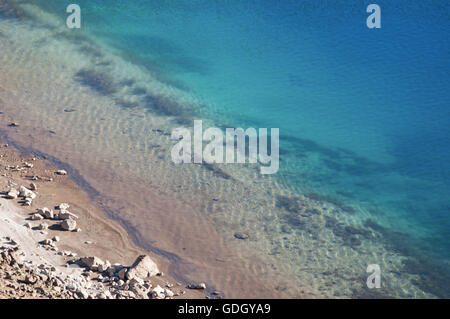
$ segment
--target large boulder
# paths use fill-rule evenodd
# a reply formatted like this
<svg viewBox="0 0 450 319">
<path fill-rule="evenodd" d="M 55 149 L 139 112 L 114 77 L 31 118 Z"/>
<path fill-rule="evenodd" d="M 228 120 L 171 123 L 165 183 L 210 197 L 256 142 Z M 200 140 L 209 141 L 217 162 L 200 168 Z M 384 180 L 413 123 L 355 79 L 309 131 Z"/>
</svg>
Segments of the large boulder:
<svg viewBox="0 0 450 319">
<path fill-rule="evenodd" d="M 111 266 L 110 262 L 109 261 L 105 261 L 105 263 L 100 264 L 98 267 L 98 271 L 100 272 L 104 272 L 108 270 Z"/>
<path fill-rule="evenodd" d="M 54 218 L 54 214 L 53 211 L 46 207 L 43 208 L 39 209 L 38 210 L 38 214 L 42 215 L 44 218 L 48 219 L 52 219 Z"/>
<path fill-rule="evenodd" d="M 77 225 L 76 221 L 75 221 L 71 219 L 67 219 L 60 223 L 61 228 L 68 231 L 72 231 L 75 230 Z"/>
<path fill-rule="evenodd" d="M 132 279 L 137 277 L 138 278 L 145 279 L 143 278 L 151 277 L 156 275 L 160 272 L 155 262 L 147 255 L 140 255 L 136 260 L 130 268 L 126 274 L 127 279 L 131 280 Z"/>
<path fill-rule="evenodd" d="M 152 298 L 155 299 L 165 299 L 165 293 L 164 295 L 165 290 L 161 287 L 158 284 L 156 287 L 152 289 L 151 294 Z"/>
<path fill-rule="evenodd" d="M 45 218 L 41 215 L 39 214 L 34 214 L 29 218 L 32 220 L 41 220 Z"/>
<path fill-rule="evenodd" d="M 128 268 L 124 268 L 120 269 L 117 273 L 117 277 L 122 280 L 125 280 L 126 279 L 127 269 Z"/>
<path fill-rule="evenodd" d="M 5 197 L 8 199 L 17 199 L 18 195 L 19 197 L 19 192 L 17 190 L 13 189 L 9 190 Z"/>
<path fill-rule="evenodd" d="M 67 210 L 62 210 L 57 214 L 57 218 L 62 220 L 71 219 L 78 219 L 78 216 L 72 213 Z"/>
<path fill-rule="evenodd" d="M 139 282 L 140 279 L 138 280 L 135 278 L 128 282 L 129 290 L 131 291 L 135 294 L 137 298 L 142 299 L 149 299 L 148 294 L 148 289 L 143 286 L 144 285 Z"/>
<path fill-rule="evenodd" d="M 102 260 L 99 258 L 95 256 L 90 256 L 92 257 L 84 257 L 80 259 L 80 260 L 83 265 L 83 266 L 87 267 L 92 270 L 97 269 L 98 269 L 99 266 L 104 264 Z"/>
<path fill-rule="evenodd" d="M 19 190 L 20 191 L 19 196 L 25 198 L 29 198 L 33 199 L 36 198 L 36 194 L 30 190 L 23 186 L 21 186 Z"/>
</svg>

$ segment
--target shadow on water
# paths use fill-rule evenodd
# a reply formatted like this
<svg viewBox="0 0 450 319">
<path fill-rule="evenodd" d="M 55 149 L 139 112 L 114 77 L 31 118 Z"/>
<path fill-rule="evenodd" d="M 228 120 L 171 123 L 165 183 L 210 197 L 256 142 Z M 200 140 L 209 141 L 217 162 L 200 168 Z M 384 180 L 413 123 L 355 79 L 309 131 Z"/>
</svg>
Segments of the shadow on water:
<svg viewBox="0 0 450 319">
<path fill-rule="evenodd" d="M 138 35 L 140 36 L 127 35 L 125 42 L 130 44 L 125 46 L 118 41 L 111 41 L 110 45 L 115 49 L 118 55 L 126 61 L 144 68 L 151 73 L 154 78 L 160 82 L 183 91 L 191 91 L 190 87 L 181 80 L 172 75 L 178 73 L 197 73 L 203 75 L 209 74 L 211 72 L 206 61 L 201 60 L 196 57 L 191 57 L 182 53 L 182 50 L 166 40 L 158 37 Z M 148 55 L 144 52 L 152 52 L 153 56 Z M 129 47 L 133 47 L 135 50 L 129 50 Z M 135 49 L 140 46 L 142 49 Z M 111 37 L 111 33 L 106 36 Z"/>
<path fill-rule="evenodd" d="M 353 299 L 394 299 L 393 295 L 389 294 L 385 287 L 382 287 L 382 291 L 380 291 L 381 289 L 370 289 L 366 287 L 362 287 L 364 288 L 357 289 L 353 289 L 353 293 L 351 297 Z M 361 282 L 363 282 L 367 279 L 364 277 L 365 278 L 361 278 Z"/>
<path fill-rule="evenodd" d="M 115 103 L 121 107 L 127 109 L 131 109 L 136 108 L 140 105 L 139 104 L 138 102 L 125 99 L 121 98 L 116 98 L 115 101 Z"/>
<path fill-rule="evenodd" d="M 215 176 L 228 180 L 235 180 L 232 176 L 219 168 L 215 165 L 204 162 L 202 163 L 202 167 L 212 172 Z"/>
<path fill-rule="evenodd" d="M 408 258 L 403 261 L 403 270 L 410 274 L 416 275 L 419 277 L 412 282 L 423 290 L 440 298 L 450 298 L 450 265 L 446 262 L 441 261 L 429 254 L 427 247 L 430 243 L 424 243 L 406 234 L 390 230 L 378 224 L 374 221 L 369 219 L 365 221 L 365 226 L 377 232 L 381 235 L 379 238 L 387 247 L 395 251 Z"/>
<path fill-rule="evenodd" d="M 357 228 L 352 226 L 346 225 L 340 222 L 334 217 L 326 216 L 325 219 L 326 220 L 325 227 L 331 229 L 335 236 L 341 238 L 344 245 L 354 248 L 361 245 L 361 239 L 373 239 L 372 232 L 362 229 Z"/>
<path fill-rule="evenodd" d="M 120 87 L 131 87 L 132 90 L 135 83 L 133 79 L 128 79 L 117 83 L 109 73 L 104 71 L 100 71 L 95 69 L 82 69 L 74 75 L 74 79 L 84 86 L 88 87 L 99 94 L 105 96 L 112 95 L 115 101 L 117 105 L 123 108 L 128 109 L 136 108 L 140 106 L 154 113 L 165 116 L 173 116 L 178 124 L 192 124 L 192 118 L 195 114 L 194 110 L 186 105 L 182 105 L 173 99 L 160 95 L 150 94 L 145 89 L 137 88 L 138 92 L 146 94 L 140 98 L 140 102 L 121 97 L 114 97 L 115 94 L 118 93 Z"/>
<path fill-rule="evenodd" d="M 146 109 L 157 114 L 168 116 L 174 116 L 177 123 L 183 125 L 192 125 L 193 122 L 193 118 L 196 114 L 193 109 L 185 105 L 181 105 L 181 104 L 167 97 L 159 95 L 154 95 L 148 94 L 143 97 L 143 104 Z"/>
<path fill-rule="evenodd" d="M 0 18 L 7 19 L 12 19 L 29 18 L 29 15 L 26 14 L 24 10 L 20 7 L 20 4 L 18 4 L 14 1 L 8 0 L 0 0 Z"/>
<path fill-rule="evenodd" d="M 196 56 L 190 56 L 178 45 L 172 41 L 156 36 L 140 34 L 127 34 L 126 38 L 123 42 L 117 41 L 111 41 L 111 45 L 113 45 L 115 49 L 120 50 L 120 55 L 128 61 L 142 65 L 150 71 L 155 72 L 156 70 L 163 71 L 163 73 L 174 71 L 174 73 L 182 72 L 185 73 L 196 73 L 202 75 L 207 75 L 211 73 L 211 69 L 208 62 Z M 116 35 L 108 33 L 106 37 L 113 37 Z M 133 51 L 128 50 L 133 46 Z M 149 53 L 153 54 L 150 57 Z"/>
<path fill-rule="evenodd" d="M 304 194 L 304 196 L 312 200 L 320 202 L 326 202 L 332 204 L 337 207 L 341 209 L 343 211 L 347 213 L 353 214 L 358 213 L 356 209 L 343 203 L 336 199 L 332 197 L 327 195 L 323 195 L 315 193 L 306 193 L 308 194 Z"/>
<path fill-rule="evenodd" d="M 147 94 L 147 90 L 144 88 L 141 87 L 137 87 L 133 89 L 132 94 L 135 95 L 145 95 Z"/>
<path fill-rule="evenodd" d="M 341 148 L 331 148 L 323 146 L 312 140 L 286 135 L 279 139 L 285 142 L 286 153 L 295 156 L 300 155 L 304 156 L 305 153 L 315 153 L 320 155 L 321 160 L 329 169 L 346 173 L 355 176 L 362 176 L 374 174 L 382 172 L 386 173 L 394 169 L 392 167 L 376 162 L 359 155 L 352 151 Z"/>
<path fill-rule="evenodd" d="M 432 294 L 440 298 L 450 298 L 450 265 L 439 256 L 434 256 L 431 252 L 431 247 L 436 245 L 436 240 L 424 242 L 407 234 L 391 230 L 382 226 L 371 219 L 367 219 L 364 223 L 364 229 L 348 225 L 331 216 L 325 216 L 325 226 L 332 231 L 335 236 L 341 240 L 343 245 L 356 249 L 361 245 L 363 240 L 367 240 L 380 242 L 388 249 L 398 253 L 406 258 L 402 262 L 402 273 L 417 275 L 411 282 L 425 292 Z M 314 214 L 321 214 L 321 210 L 308 208 L 308 204 L 298 197 L 277 196 L 276 206 L 284 211 L 281 217 L 290 227 L 300 230 L 311 230 L 311 222 L 309 218 Z M 354 290 L 352 298 L 391 298 L 397 294 L 384 290 L 382 292 L 364 287 Z M 308 194 L 313 199 L 319 201 L 326 201 L 337 205 L 338 209 L 346 206 L 332 199 L 315 194 Z"/>
<path fill-rule="evenodd" d="M 102 95 L 110 95 L 116 93 L 118 89 L 115 84 L 112 77 L 108 74 L 103 72 L 96 71 L 92 69 L 82 69 L 75 74 L 75 79 L 80 83 L 85 86 L 89 87 L 96 92 Z"/>
</svg>

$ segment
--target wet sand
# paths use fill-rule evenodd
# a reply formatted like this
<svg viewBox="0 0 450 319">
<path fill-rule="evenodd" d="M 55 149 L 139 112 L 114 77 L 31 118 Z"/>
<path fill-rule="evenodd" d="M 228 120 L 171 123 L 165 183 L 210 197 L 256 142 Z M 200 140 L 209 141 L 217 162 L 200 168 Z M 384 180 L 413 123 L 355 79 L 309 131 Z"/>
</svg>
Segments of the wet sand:
<svg viewBox="0 0 450 319">
<path fill-rule="evenodd" d="M 264 263 L 256 254 L 248 255 L 245 261 L 230 248 L 208 219 L 202 218 L 190 207 L 169 199 L 171 197 L 149 189 L 142 190 L 144 184 L 131 180 L 124 182 L 120 175 L 116 176 L 109 171 L 105 181 L 105 175 L 100 175 L 101 185 L 109 185 L 105 196 L 101 194 L 84 179 L 77 170 L 56 158 L 45 154 L 35 148 L 37 139 L 27 134 L 23 137 L 30 142 L 25 147 L 8 137 L 13 132 L 15 136 L 20 136 L 25 129 L 22 125 L 18 127 L 8 127 L 9 120 L 1 121 L 8 129 L 0 130 L 10 149 L 14 146 L 23 152 L 36 154 L 27 156 L 41 158 L 43 165 L 55 164 L 57 168 L 68 171 L 68 176 L 59 176 L 54 174 L 56 167 L 50 166 L 42 169 L 41 176 L 54 178 L 54 182 L 43 182 L 43 203 L 47 200 L 66 202 L 76 207 L 76 213 L 82 216 L 80 226 L 95 237 L 99 235 L 103 238 L 96 240 L 80 236 L 78 241 L 73 241 L 70 248 L 77 253 L 92 254 L 102 256 L 112 261 L 117 258 L 132 262 L 138 251 L 150 252 L 174 279 L 183 283 L 196 282 L 207 282 L 208 292 L 219 291 L 223 297 L 238 297 L 250 296 L 255 298 L 292 297 L 285 289 L 277 290 L 278 282 L 269 283 L 258 278 L 256 274 L 262 275 L 267 272 L 263 267 Z M 134 198 L 120 203 L 121 207 L 108 197 L 108 191 L 119 192 L 126 198 Z M 142 211 L 142 204 L 148 205 L 148 212 L 144 218 L 134 214 L 134 209 Z M 221 285 L 215 285 L 217 272 L 222 272 Z M 255 274 L 248 273 L 245 264 L 254 266 Z M 87 246 L 82 244 L 86 241 L 96 241 L 98 246 Z M 240 242 L 231 233 L 229 241 Z M 141 233 L 142 226 L 146 228 L 146 234 Z M 246 241 L 242 241 L 242 248 L 245 249 Z M 304 293 L 295 296 L 302 297 L 308 296 Z M 133 202 L 143 203 L 133 206 Z M 39 169 L 39 164 L 32 169 Z M 122 205 L 132 203 L 129 207 Z M 37 208 L 41 202 L 36 202 Z"/>
<path fill-rule="evenodd" d="M 112 264 L 117 263 L 125 265 L 131 265 L 139 255 L 148 254 L 157 262 L 158 266 L 163 273 L 168 274 L 168 262 L 159 256 L 145 251 L 134 244 L 129 236 L 119 224 L 109 219 L 101 209 L 92 203 L 87 193 L 81 189 L 67 176 L 61 176 L 54 173 L 60 168 L 52 166 L 49 162 L 35 154 L 27 154 L 21 153 L 6 143 L 0 143 L 0 189 L 5 192 L 10 188 L 35 183 L 37 187 L 36 191 L 37 196 L 30 207 L 22 205 L 20 199 L 2 199 L 2 209 L 7 211 L 3 215 L 7 214 L 10 220 L 12 212 L 16 212 L 13 218 L 26 233 L 25 227 L 21 226 L 27 222 L 31 223 L 33 227 L 42 222 L 28 221 L 31 214 L 36 212 L 38 208 L 47 207 L 52 208 L 60 203 L 69 203 L 70 211 L 78 216 L 77 225 L 81 230 L 80 232 L 69 232 L 50 227 L 44 234 L 37 230 L 32 231 L 34 239 L 22 243 L 23 249 L 36 260 L 44 257 L 49 260 L 57 267 L 63 269 L 66 263 L 74 258 L 68 257 L 58 257 L 56 253 L 52 254 L 44 252 L 37 246 L 38 239 L 60 237 L 58 244 L 59 251 L 67 251 L 76 253 L 78 257 L 91 256 L 96 256 L 103 260 L 109 260 Z M 207 294 L 200 291 L 185 289 L 186 282 L 179 286 L 175 285 L 177 281 L 169 275 L 151 278 L 154 286 L 159 285 L 163 287 L 168 283 L 172 283 L 179 290 L 184 289 L 187 293 L 178 298 L 205 298 Z M 24 168 L 24 163 L 31 163 L 33 168 Z M 2 226 L 8 227 L 5 219 L 1 219 Z M 21 171 L 9 167 L 19 166 Z"/>
</svg>

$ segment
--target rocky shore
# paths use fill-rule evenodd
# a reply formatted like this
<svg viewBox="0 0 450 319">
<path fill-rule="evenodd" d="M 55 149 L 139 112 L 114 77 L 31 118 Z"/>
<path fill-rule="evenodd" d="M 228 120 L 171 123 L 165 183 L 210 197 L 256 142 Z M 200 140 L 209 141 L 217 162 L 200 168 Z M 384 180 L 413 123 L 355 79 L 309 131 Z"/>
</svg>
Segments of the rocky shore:
<svg viewBox="0 0 450 319">
<path fill-rule="evenodd" d="M 0 148 L 0 298 L 99 299 L 160 299 L 183 298 L 205 298 L 206 285 L 202 283 L 181 283 L 167 276 L 161 271 L 153 257 L 134 246 L 118 226 L 95 216 L 94 208 L 88 207 L 85 194 L 71 183 L 67 171 L 52 167 L 44 159 L 31 155 L 23 157 L 5 143 Z M 67 195 L 66 202 L 55 202 Z M 113 257 L 115 261 L 123 259 L 122 263 L 108 261 Z"/>
<path fill-rule="evenodd" d="M 120 264 L 111 265 L 107 262 L 102 262 L 98 257 L 84 257 L 72 262 L 83 267 L 79 271 L 74 271 L 70 274 L 49 263 L 35 263 L 25 258 L 26 254 L 11 237 L 2 237 L 3 244 L 0 248 L 0 298 L 17 298 L 82 299 L 166 299 L 185 294 L 184 290 L 180 289 L 181 283 L 176 286 L 167 282 L 164 288 L 159 285 L 152 285 L 151 277 L 155 275 L 162 276 L 156 265 L 149 256 L 141 255 L 131 267 L 126 267 Z"/>
</svg>

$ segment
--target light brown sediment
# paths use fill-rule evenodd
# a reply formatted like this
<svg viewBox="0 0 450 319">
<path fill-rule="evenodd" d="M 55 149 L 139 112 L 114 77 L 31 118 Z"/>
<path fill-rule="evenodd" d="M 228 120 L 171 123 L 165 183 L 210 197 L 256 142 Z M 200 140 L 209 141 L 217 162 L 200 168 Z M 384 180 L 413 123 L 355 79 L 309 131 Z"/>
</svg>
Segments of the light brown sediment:
<svg viewBox="0 0 450 319">
<path fill-rule="evenodd" d="M 62 285 L 56 290 L 45 280 L 40 280 L 36 283 L 25 282 L 24 278 L 32 274 L 36 278 L 40 278 L 39 264 L 43 263 L 54 278 L 60 278 L 63 282 L 66 275 L 71 275 L 79 285 L 80 271 L 67 268 L 68 262 L 84 256 L 96 256 L 103 260 L 130 266 L 139 255 L 149 254 L 158 262 L 160 270 L 167 274 L 167 264 L 160 257 L 147 252 L 136 246 L 123 228 L 105 215 L 103 211 L 91 202 L 87 193 L 81 189 L 67 176 L 59 176 L 55 173 L 58 168 L 51 165 L 34 154 L 22 154 L 3 143 L 0 149 L 0 191 L 6 191 L 17 188 L 21 185 L 27 187 L 32 183 L 38 187 L 34 192 L 38 195 L 33 201 L 31 206 L 23 206 L 20 199 L 0 199 L 0 221 L 2 252 L 8 252 L 17 247 L 25 259 L 20 261 L 15 255 L 15 265 L 10 263 L 10 259 L 2 259 L 0 266 L 0 274 L 6 276 L 0 285 L 0 298 L 80 298 L 79 294 L 66 291 Z M 55 226 L 60 222 L 48 220 L 36 221 L 29 220 L 31 214 L 36 213 L 38 208 L 47 207 L 53 209 L 62 202 L 70 205 L 70 211 L 77 216 L 77 226 L 82 230 L 78 232 L 70 232 L 54 227 L 41 231 L 35 228 L 38 224 L 45 223 Z M 169 275 L 151 278 L 154 288 L 158 285 L 164 287 L 171 282 L 175 293 L 182 290 L 187 292 L 178 298 L 205 298 L 204 292 L 185 289 L 185 285 L 176 285 L 177 281 Z M 53 238 L 59 236 L 56 251 L 50 250 L 39 244 L 44 240 Z M 75 253 L 77 257 L 59 255 L 63 251 Z M 27 265 L 27 260 L 32 260 L 34 265 Z M 25 227 L 28 222 L 33 229 Z M 29 162 L 31 167 L 23 166 Z M 17 264 L 23 265 L 17 269 Z M 15 243 L 11 246 L 8 241 Z"/>
</svg>

